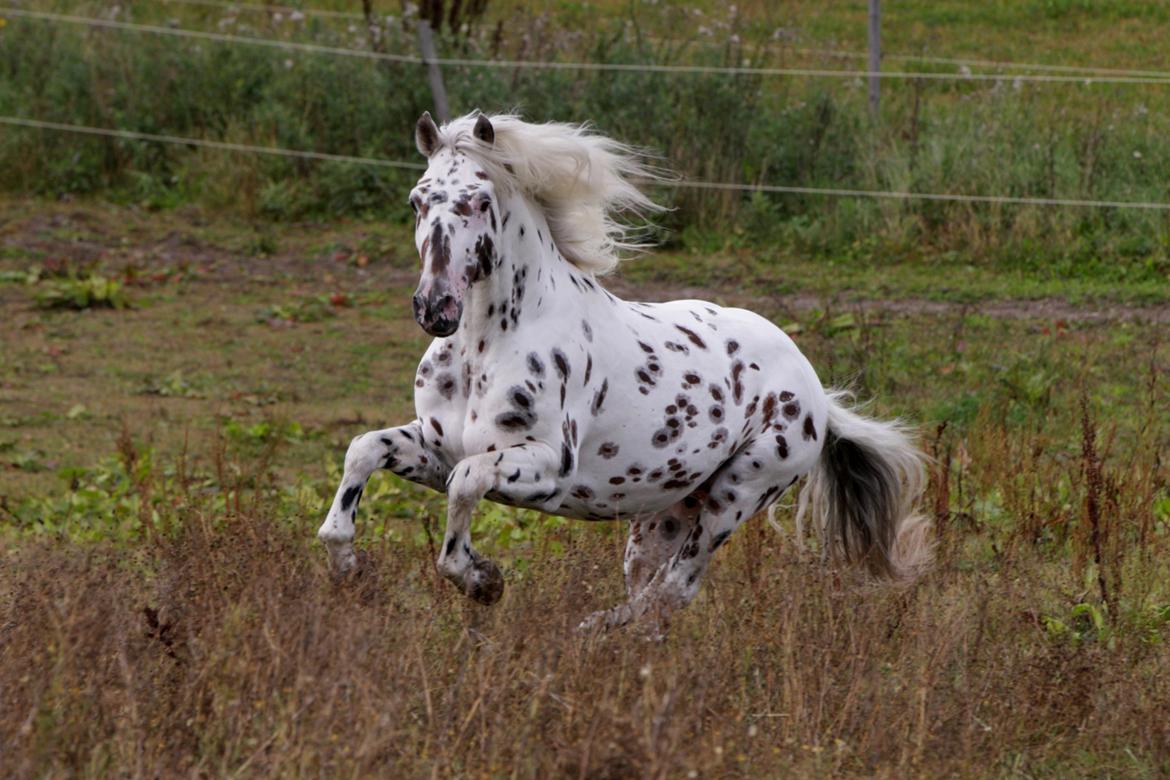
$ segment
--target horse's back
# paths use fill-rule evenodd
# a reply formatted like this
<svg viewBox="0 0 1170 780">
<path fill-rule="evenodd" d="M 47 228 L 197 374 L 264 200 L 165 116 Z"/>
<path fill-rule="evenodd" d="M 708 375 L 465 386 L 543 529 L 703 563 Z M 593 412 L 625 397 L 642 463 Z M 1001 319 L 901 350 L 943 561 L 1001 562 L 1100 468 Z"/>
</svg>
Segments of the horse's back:
<svg viewBox="0 0 1170 780">
<path fill-rule="evenodd" d="M 592 349 L 593 381 L 609 388 L 599 404 L 597 390 L 566 411 L 571 420 L 580 420 L 581 436 L 576 476 L 561 511 L 574 516 L 607 516 L 659 511 L 692 492 L 755 438 L 795 426 L 801 429 L 788 449 L 793 466 L 810 469 L 818 454 L 827 415 L 824 392 L 814 370 L 789 336 L 768 320 L 752 312 L 690 299 L 657 304 L 635 303 L 594 325 L 595 338 L 605 349 Z M 814 435 L 802 433 L 807 425 Z"/>
</svg>

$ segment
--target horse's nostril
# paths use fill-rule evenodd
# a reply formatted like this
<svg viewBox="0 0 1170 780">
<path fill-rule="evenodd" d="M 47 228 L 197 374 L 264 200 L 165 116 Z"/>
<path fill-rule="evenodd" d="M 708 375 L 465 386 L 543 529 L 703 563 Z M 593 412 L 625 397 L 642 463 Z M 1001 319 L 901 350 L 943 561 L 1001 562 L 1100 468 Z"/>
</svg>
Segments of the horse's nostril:
<svg viewBox="0 0 1170 780">
<path fill-rule="evenodd" d="M 437 307 L 440 312 L 442 312 L 454 303 L 454 299 L 452 295 L 446 294 L 441 297 L 437 303 Z"/>
<path fill-rule="evenodd" d="M 423 310 L 423 299 L 419 294 L 415 294 L 412 298 L 412 306 L 415 317 L 417 318 Z"/>
</svg>

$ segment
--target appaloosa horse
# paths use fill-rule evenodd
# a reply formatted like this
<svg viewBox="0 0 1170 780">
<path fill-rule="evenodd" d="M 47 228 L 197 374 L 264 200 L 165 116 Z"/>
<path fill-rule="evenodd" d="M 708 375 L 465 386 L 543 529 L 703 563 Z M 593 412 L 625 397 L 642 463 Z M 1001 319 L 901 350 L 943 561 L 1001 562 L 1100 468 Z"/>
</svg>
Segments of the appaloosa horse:
<svg viewBox="0 0 1170 780">
<path fill-rule="evenodd" d="M 692 600 L 712 556 L 742 522 L 770 506 L 803 475 L 811 475 L 800 497 L 800 515 L 812 512 L 826 548 L 863 562 L 873 574 L 904 579 L 926 561 L 925 522 L 913 510 L 922 486 L 922 457 L 899 424 L 869 420 L 845 408 L 839 394 L 827 392 L 794 342 L 771 322 L 751 312 L 694 300 L 630 304 L 605 290 L 597 276 L 615 267 L 620 251 L 635 247 L 629 227 L 613 220 L 619 211 L 643 215 L 658 208 L 632 181 L 653 176 L 633 149 L 576 125 L 527 123 L 516 117 L 475 114 L 438 126 L 425 113 L 416 126 L 416 144 L 430 164 L 410 195 L 423 273 L 412 303 L 416 320 L 435 339 L 419 364 L 415 386 L 416 420 L 402 426 L 361 434 L 348 446 L 343 479 L 320 533 L 339 572 L 354 567 L 354 520 L 364 486 L 374 470 L 383 469 L 447 494 L 449 515 L 437 569 L 475 600 L 488 605 L 501 598 L 504 584 L 499 568 L 472 547 L 469 531 L 473 510 L 482 498 L 586 520 L 629 520 L 630 529 L 624 564 L 629 601 L 589 617 L 582 626 L 616 626 L 649 614 L 658 620 Z"/>
</svg>

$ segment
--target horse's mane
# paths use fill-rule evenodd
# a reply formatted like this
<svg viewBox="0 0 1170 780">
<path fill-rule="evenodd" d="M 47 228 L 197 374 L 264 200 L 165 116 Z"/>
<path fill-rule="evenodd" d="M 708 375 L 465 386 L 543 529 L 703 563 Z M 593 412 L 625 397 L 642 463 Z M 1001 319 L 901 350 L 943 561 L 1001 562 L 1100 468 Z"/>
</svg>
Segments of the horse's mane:
<svg viewBox="0 0 1170 780">
<path fill-rule="evenodd" d="M 454 119 L 439 129 L 439 145 L 470 155 L 483 166 L 495 186 L 523 193 L 544 211 L 553 239 L 563 256 L 583 271 L 595 273 L 610 272 L 621 260 L 621 252 L 646 248 L 642 235 L 646 216 L 664 209 L 637 188 L 632 179 L 654 181 L 666 178 L 662 170 L 649 164 L 644 152 L 591 131 L 588 125 L 561 123 L 534 124 L 510 114 L 488 116 L 494 129 L 494 142 L 488 146 L 473 135 L 477 112 Z M 640 224 L 616 221 L 617 213 L 632 215 Z"/>
</svg>

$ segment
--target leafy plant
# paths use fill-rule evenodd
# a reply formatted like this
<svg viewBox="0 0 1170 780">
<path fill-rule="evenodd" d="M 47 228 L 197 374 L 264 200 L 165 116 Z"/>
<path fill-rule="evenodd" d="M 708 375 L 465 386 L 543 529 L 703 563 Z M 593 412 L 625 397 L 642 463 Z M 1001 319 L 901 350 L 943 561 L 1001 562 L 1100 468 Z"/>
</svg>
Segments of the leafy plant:
<svg viewBox="0 0 1170 780">
<path fill-rule="evenodd" d="M 307 323 L 318 322 L 336 316 L 336 306 L 349 301 L 322 295 L 302 298 L 288 303 L 274 304 L 257 313 L 256 318 L 257 322 L 286 322 Z"/>
<path fill-rule="evenodd" d="M 186 376 L 182 370 L 178 369 L 163 377 L 148 381 L 141 392 L 147 395 L 156 395 L 164 397 L 203 398 L 205 393 L 195 383 Z"/>
<path fill-rule="evenodd" d="M 35 296 L 36 305 L 43 309 L 66 309 L 81 310 L 93 308 L 104 308 L 121 309 L 129 306 L 129 300 L 125 293 L 121 283 L 107 277 L 96 275 L 47 281 L 40 284 Z"/>
</svg>

